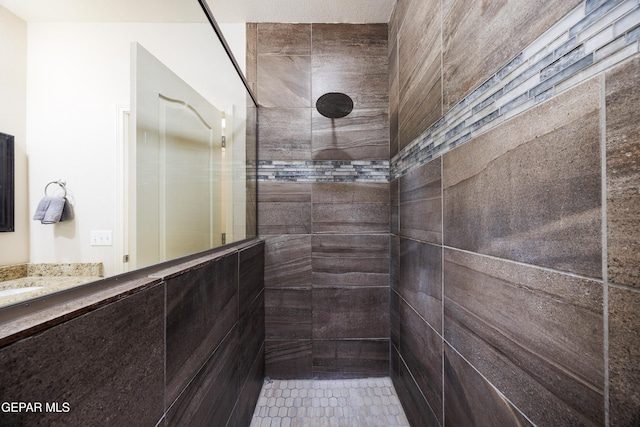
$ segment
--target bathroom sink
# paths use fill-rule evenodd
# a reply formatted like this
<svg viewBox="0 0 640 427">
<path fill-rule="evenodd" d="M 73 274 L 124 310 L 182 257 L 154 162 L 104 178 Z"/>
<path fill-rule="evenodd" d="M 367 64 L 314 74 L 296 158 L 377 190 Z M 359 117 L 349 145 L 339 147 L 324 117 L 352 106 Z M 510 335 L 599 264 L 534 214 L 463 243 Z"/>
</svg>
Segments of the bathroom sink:
<svg viewBox="0 0 640 427">
<path fill-rule="evenodd" d="M 33 286 L 31 287 L 25 287 L 10 289 L 0 290 L 0 297 L 4 297 L 14 295 L 31 292 L 38 290 L 42 288 L 42 286 Z"/>
</svg>

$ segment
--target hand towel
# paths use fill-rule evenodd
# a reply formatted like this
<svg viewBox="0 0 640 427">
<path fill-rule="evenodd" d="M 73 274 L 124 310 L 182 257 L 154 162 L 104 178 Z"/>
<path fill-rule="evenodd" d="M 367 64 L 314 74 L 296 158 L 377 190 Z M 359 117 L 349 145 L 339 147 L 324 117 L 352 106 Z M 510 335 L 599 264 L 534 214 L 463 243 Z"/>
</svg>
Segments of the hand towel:
<svg viewBox="0 0 640 427">
<path fill-rule="evenodd" d="M 45 216 L 47 210 L 51 202 L 52 198 L 51 196 L 46 196 L 42 198 L 37 207 L 34 215 L 33 220 L 43 220 Z"/>
<path fill-rule="evenodd" d="M 49 205 L 42 220 L 42 224 L 53 224 L 59 222 L 62 216 L 66 201 L 66 198 L 62 197 L 52 197 Z"/>
<path fill-rule="evenodd" d="M 60 218 L 60 222 L 72 220 L 74 218 L 73 207 L 65 197 L 65 201 L 62 213 Z"/>
</svg>

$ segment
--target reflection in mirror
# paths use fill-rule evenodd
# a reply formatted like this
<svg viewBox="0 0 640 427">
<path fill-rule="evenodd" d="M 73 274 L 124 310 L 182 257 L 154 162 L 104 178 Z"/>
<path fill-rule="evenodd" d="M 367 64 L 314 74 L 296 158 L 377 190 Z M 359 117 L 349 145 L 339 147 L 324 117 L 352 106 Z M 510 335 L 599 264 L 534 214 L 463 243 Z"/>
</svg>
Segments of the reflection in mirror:
<svg viewBox="0 0 640 427">
<path fill-rule="evenodd" d="M 0 39 L 11 43 L 16 59 L 0 70 L 0 92 L 5 94 L 0 113 L 12 104 L 11 115 L 0 114 L 0 129 L 16 134 L 16 233 L 0 233 L 0 307 L 79 285 L 256 236 L 255 174 L 250 166 L 255 159 L 255 104 L 198 0 L 115 0 L 110 2 L 81 0 L 0 0 Z M 73 212 L 73 219 L 46 224 L 32 219 L 44 196 L 43 188 L 53 181 L 65 181 L 66 199 Z M 244 58 L 244 24 L 237 29 L 229 25 L 227 42 Z M 16 234 L 10 242 L 4 235 Z"/>
<path fill-rule="evenodd" d="M 0 232 L 14 232 L 14 137 L 11 135 L 0 133 Z"/>
</svg>

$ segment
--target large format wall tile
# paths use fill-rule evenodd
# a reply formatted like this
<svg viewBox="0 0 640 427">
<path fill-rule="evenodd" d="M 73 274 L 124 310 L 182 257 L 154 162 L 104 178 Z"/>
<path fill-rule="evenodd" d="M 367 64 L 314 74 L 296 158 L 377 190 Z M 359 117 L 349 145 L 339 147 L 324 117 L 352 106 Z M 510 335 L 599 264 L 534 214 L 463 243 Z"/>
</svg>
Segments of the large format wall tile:
<svg viewBox="0 0 640 427">
<path fill-rule="evenodd" d="M 447 13 L 442 25 L 443 31 L 443 41 L 444 111 L 447 111 L 463 99 L 463 97 L 490 77 L 557 21 L 579 4 L 583 0 L 534 0 L 525 2 L 517 1 L 471 2 L 463 0 L 446 0 L 443 6 Z"/>
<path fill-rule="evenodd" d="M 398 283 L 398 292 L 437 332 L 442 333 L 442 247 L 428 244 L 408 239 L 400 238 L 400 267 Z"/>
<path fill-rule="evenodd" d="M 369 341 L 361 340 L 347 340 L 335 341 L 315 340 L 313 344 L 313 378 L 359 378 L 389 376 L 389 340 L 373 340 Z"/>
<path fill-rule="evenodd" d="M 311 32 L 312 28 L 311 24 L 266 23 L 257 23 L 257 49 L 260 54 L 281 55 L 309 55 L 311 52 Z"/>
<path fill-rule="evenodd" d="M 313 339 L 389 338 L 389 287 L 374 287 L 372 288 L 313 288 Z"/>
<path fill-rule="evenodd" d="M 442 411 L 443 394 L 442 387 L 442 351 L 443 342 L 441 336 L 432 328 L 405 302 L 400 300 L 400 352 L 408 368 L 433 412 L 441 423 L 443 422 Z"/>
<path fill-rule="evenodd" d="M 234 426 L 246 426 L 250 425 L 257 401 L 258 401 L 265 377 L 264 362 L 264 347 L 256 356 L 252 366 L 247 374 L 247 380 L 241 385 L 241 389 L 233 415 L 233 421 L 229 421 L 229 427 Z M 243 374 L 240 369 L 240 374 Z"/>
<path fill-rule="evenodd" d="M 290 108 L 311 107 L 311 58 L 307 56 L 277 56 L 263 55 L 259 53 L 257 63 L 257 95 L 259 105 L 263 107 L 273 107 Z"/>
<path fill-rule="evenodd" d="M 231 416 L 240 390 L 237 359 L 238 355 L 238 331 L 236 326 L 225 338 L 212 356 L 206 362 L 203 367 L 168 411 L 168 426 L 197 425 L 225 425 Z"/>
<path fill-rule="evenodd" d="M 252 303 L 248 308 L 247 312 L 239 318 L 238 324 L 239 332 L 239 339 L 238 366 L 240 383 L 243 384 L 247 379 L 255 359 L 264 344 L 265 336 L 265 310 L 264 291 Z"/>
<path fill-rule="evenodd" d="M 445 308 L 444 338 L 535 423 L 541 425 L 602 425 L 604 400 L 603 367 L 603 288 L 600 282 L 493 258 L 450 249 L 446 249 L 444 270 Z"/>
<path fill-rule="evenodd" d="M 239 317 L 242 317 L 247 311 L 251 312 L 249 307 L 264 289 L 264 269 L 265 265 L 264 250 L 264 243 L 260 242 L 252 246 L 245 248 L 238 253 L 239 261 L 238 293 L 239 307 Z"/>
<path fill-rule="evenodd" d="M 43 413 L 2 413 L 0 424 L 8 426 L 46 425 L 51 426 L 80 426 L 99 420 L 106 425 L 154 425 L 162 416 L 164 409 L 163 395 L 164 381 L 164 285 L 158 285 L 145 291 L 138 293 L 47 330 L 30 338 L 22 340 L 0 350 L 0 399 L 4 402 L 43 402 Z M 69 412 L 45 412 L 44 402 L 57 402 L 62 411 L 64 402 L 69 404 Z"/>
<path fill-rule="evenodd" d="M 294 287 L 311 287 L 312 283 L 312 265 L 311 261 L 312 251 L 312 239 L 311 235 L 280 235 L 278 236 L 266 236 L 265 241 L 265 288 L 271 288 Z"/>
<path fill-rule="evenodd" d="M 640 181 L 640 130 L 640 84 L 640 57 L 618 67 L 606 75 L 607 168 L 607 237 L 608 281 L 640 288 L 640 213 L 640 193 L 637 186 Z"/>
<path fill-rule="evenodd" d="M 400 222 L 399 235 L 432 243 L 442 243 L 442 212 L 441 171 L 441 159 L 438 158 L 415 169 L 400 178 L 399 200 L 400 204 Z"/>
<path fill-rule="evenodd" d="M 312 156 L 314 160 L 389 160 L 389 132 L 388 113 L 386 108 L 372 108 L 370 109 L 354 109 L 348 116 L 338 119 L 331 119 L 323 116 L 314 109 L 312 117 L 313 122 L 312 129 Z"/>
<path fill-rule="evenodd" d="M 609 286 L 609 366 L 610 406 L 610 426 L 635 426 L 640 425 L 640 292 L 633 290 Z"/>
<path fill-rule="evenodd" d="M 289 340 L 285 341 L 271 340 L 265 341 L 265 373 L 268 377 L 276 379 L 303 379 L 312 377 L 312 340 Z"/>
<path fill-rule="evenodd" d="M 294 289 L 265 289 L 265 321 L 266 337 L 271 340 L 284 339 L 310 339 L 312 332 L 312 293 L 310 289 L 306 290 Z"/>
<path fill-rule="evenodd" d="M 450 347 L 445 344 L 445 397 L 444 401 L 445 409 L 445 417 L 447 425 L 471 427 L 498 427 L 507 426 L 516 427 L 532 425 L 516 408 Z"/>
<path fill-rule="evenodd" d="M 259 108 L 260 134 L 260 160 L 311 160 L 311 108 L 291 108 L 287 109 L 273 108 Z"/>
<path fill-rule="evenodd" d="M 258 230 L 260 235 L 295 234 L 309 234 L 311 230 L 311 184 L 303 183 L 260 182 L 258 194 Z"/>
<path fill-rule="evenodd" d="M 333 24 L 313 23 L 312 50 L 312 55 L 333 55 L 356 56 L 376 56 L 387 57 L 387 24 Z"/>
<path fill-rule="evenodd" d="M 389 286 L 389 235 L 313 235 L 312 253 L 313 287 L 319 287 L 326 286 L 330 287 L 343 286 Z"/>
<path fill-rule="evenodd" d="M 313 183 L 313 204 L 312 208 L 313 222 L 313 233 L 321 233 L 357 234 L 364 233 L 386 233 L 389 229 L 389 183 Z"/>
<path fill-rule="evenodd" d="M 444 241 L 446 245 L 468 250 L 594 277 L 601 277 L 601 198 L 599 104 L 600 83 L 596 78 L 560 95 L 443 155 L 444 217 Z"/>
<path fill-rule="evenodd" d="M 441 33 L 440 2 L 436 0 L 405 0 L 398 3 L 398 12 L 401 25 L 398 31 L 399 87 L 399 104 L 398 115 L 399 137 L 398 148 L 402 149 L 442 116 L 442 98 Z"/>
</svg>

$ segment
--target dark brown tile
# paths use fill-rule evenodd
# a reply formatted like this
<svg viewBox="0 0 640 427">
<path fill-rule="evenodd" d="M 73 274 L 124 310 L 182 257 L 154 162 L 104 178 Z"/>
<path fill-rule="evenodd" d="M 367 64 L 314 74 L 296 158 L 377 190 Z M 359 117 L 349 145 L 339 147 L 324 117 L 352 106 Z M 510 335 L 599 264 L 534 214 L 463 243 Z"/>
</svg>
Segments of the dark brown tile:
<svg viewBox="0 0 640 427">
<path fill-rule="evenodd" d="M 399 89 L 398 50 L 396 38 L 392 39 L 390 34 L 388 64 L 389 68 L 389 120 L 390 158 L 393 158 L 398 152 L 398 119 L 399 97 Z"/>
<path fill-rule="evenodd" d="M 238 360 L 239 380 L 242 385 L 247 379 L 254 361 L 263 346 L 265 338 L 265 314 L 264 293 L 261 293 L 259 297 L 253 301 L 248 310 L 239 320 L 239 341 Z"/>
<path fill-rule="evenodd" d="M 299 234 L 309 234 L 311 230 L 311 184 L 304 183 L 260 182 L 258 192 L 258 229 L 260 235 Z"/>
<path fill-rule="evenodd" d="M 400 237 L 392 235 L 390 237 L 390 276 L 390 285 L 391 289 L 398 291 L 400 284 L 400 276 L 401 272 L 400 267 Z"/>
<path fill-rule="evenodd" d="M 257 49 L 260 54 L 293 55 L 311 55 L 311 24 L 268 23 L 257 23 Z"/>
<path fill-rule="evenodd" d="M 443 36 L 444 111 L 448 110 L 462 100 L 466 95 L 496 72 L 545 31 L 579 4 L 582 0 L 569 0 L 536 1 L 521 3 L 516 1 L 508 2 L 469 2 L 458 0 L 454 4 L 449 3 L 444 10 L 448 12 L 442 24 Z"/>
<path fill-rule="evenodd" d="M 638 125 L 640 118 L 640 59 L 636 58 L 606 73 L 606 131 L 607 143 L 606 147 L 607 161 L 607 235 L 608 281 L 640 288 L 640 195 L 637 184 L 640 180 L 640 129 Z"/>
<path fill-rule="evenodd" d="M 389 340 L 373 341 L 352 340 L 340 341 L 323 341 L 314 340 L 313 345 L 313 377 L 323 379 L 381 377 L 389 375 Z"/>
<path fill-rule="evenodd" d="M 312 28 L 313 32 L 312 55 L 333 55 L 356 56 L 387 56 L 387 45 L 388 31 L 387 24 L 334 24 L 314 23 Z"/>
<path fill-rule="evenodd" d="M 558 96 L 443 155 L 444 219 L 444 241 L 446 245 L 468 250 L 594 277 L 601 277 L 601 200 L 599 102 L 600 83 L 598 77 Z"/>
<path fill-rule="evenodd" d="M 437 332 L 442 333 L 442 247 L 423 243 L 417 241 L 400 238 L 400 266 L 398 292 Z"/>
<path fill-rule="evenodd" d="M 603 306 L 602 284 L 596 281 L 525 265 L 445 248 L 444 280 L 445 298 L 444 338 L 464 357 L 535 423 L 542 425 L 602 425 L 604 400 L 603 345 Z"/>
<path fill-rule="evenodd" d="M 259 108 L 260 130 L 260 160 L 311 160 L 311 108 L 291 108 L 287 109 L 273 108 Z"/>
<path fill-rule="evenodd" d="M 377 108 L 373 109 L 354 109 L 348 116 L 338 119 L 330 119 L 323 116 L 315 110 L 313 111 L 312 146 L 312 156 L 314 160 L 389 160 L 389 125 L 387 109 Z"/>
<path fill-rule="evenodd" d="M 399 234 L 402 236 L 437 244 L 442 243 L 442 207 L 441 176 L 441 159 L 437 158 L 411 171 L 400 178 L 399 201 L 399 219 L 400 223 Z"/>
<path fill-rule="evenodd" d="M 445 418 L 448 425 L 476 427 L 533 426 L 517 409 L 462 358 L 446 344 L 445 346 L 445 381 L 444 385 L 445 389 Z M 549 425 L 560 425 L 555 422 Z"/>
<path fill-rule="evenodd" d="M 640 292 L 633 290 L 609 286 L 609 366 L 610 426 L 635 426 L 640 425 L 640 309 Z"/>
<path fill-rule="evenodd" d="M 239 253 L 239 282 L 238 286 L 239 296 L 239 316 L 242 317 L 256 298 L 264 288 L 264 276 L 265 262 L 264 253 L 265 247 L 264 242 L 260 242 L 252 246 L 242 249 Z"/>
<path fill-rule="evenodd" d="M 233 409 L 240 392 L 237 361 L 238 351 L 238 331 L 236 327 L 225 338 L 215 352 L 172 406 L 168 410 L 168 422 L 169 426 L 188 425 L 226 425 L 232 414 Z"/>
<path fill-rule="evenodd" d="M 399 214 L 400 212 L 400 202 L 399 185 L 400 179 L 398 178 L 390 181 L 390 233 L 395 235 L 399 234 L 400 220 Z"/>
<path fill-rule="evenodd" d="M 265 326 L 266 336 L 268 340 L 287 339 L 310 339 L 312 332 L 312 294 L 311 290 L 289 289 L 269 289 L 265 289 Z"/>
<path fill-rule="evenodd" d="M 418 387 L 406 366 L 402 358 L 394 347 L 391 351 L 392 380 L 406 416 L 411 426 L 438 427 L 441 425 L 436 416 Z"/>
<path fill-rule="evenodd" d="M 257 95 L 260 106 L 265 107 L 297 108 L 304 107 L 311 107 L 311 60 L 309 56 L 280 56 L 258 55 L 257 64 Z"/>
<path fill-rule="evenodd" d="M 313 233 L 321 233 L 357 234 L 366 233 L 385 233 L 389 231 L 389 183 L 313 183 L 313 204 L 312 208 L 313 220 Z"/>
<path fill-rule="evenodd" d="M 432 328 L 405 302 L 401 300 L 399 304 L 400 344 L 399 350 L 407 367 L 440 423 L 443 424 L 442 407 L 443 396 L 442 385 L 442 351 L 443 342 L 441 336 Z"/>
<path fill-rule="evenodd" d="M 390 333 L 391 345 L 392 345 L 399 349 L 401 345 L 401 316 L 400 309 L 401 299 L 397 292 L 391 289 L 390 294 Z"/>
<path fill-rule="evenodd" d="M 51 328 L 29 338 L 18 341 L 0 350 L 0 395 L 3 402 L 42 402 L 43 412 L 2 413 L 0 424 L 8 426 L 46 425 L 51 426 L 90 425 L 99 420 L 107 425 L 154 425 L 162 418 L 164 407 L 164 285 L 158 285 Z M 45 402 L 58 402 L 61 411 L 65 402 L 69 404 L 69 412 L 45 412 Z"/>
<path fill-rule="evenodd" d="M 274 379 L 301 379 L 312 378 L 312 340 L 289 340 L 287 341 L 266 341 L 265 346 L 265 375 Z"/>
<path fill-rule="evenodd" d="M 246 382 L 241 383 L 241 389 L 233 415 L 233 422 L 228 426 L 246 426 L 250 425 L 253 414 L 259 398 L 264 381 L 265 376 L 264 363 L 264 346 L 255 359 L 248 373 Z"/>
<path fill-rule="evenodd" d="M 386 54 L 379 56 L 352 56 L 348 55 L 318 56 L 312 56 L 312 101 L 314 106 L 318 98 L 327 92 L 341 92 L 350 96 L 354 103 L 354 109 L 377 108 L 388 108 L 388 59 Z"/>
<path fill-rule="evenodd" d="M 238 320 L 238 258 L 236 253 L 215 260 L 167 280 L 166 349 L 166 395 L 168 405 L 174 400 L 191 380 Z"/>
<path fill-rule="evenodd" d="M 269 236 L 265 238 L 265 287 L 270 288 L 296 287 L 300 288 L 305 287 L 311 287 L 312 283 L 312 265 L 311 261 L 312 247 L 312 240 L 311 235 L 282 235 L 280 236 Z"/>
<path fill-rule="evenodd" d="M 312 239 L 312 253 L 313 287 L 319 287 L 328 286 L 332 287 L 339 286 L 389 286 L 389 235 L 314 235 Z"/>
<path fill-rule="evenodd" d="M 389 288 L 385 287 L 375 288 L 313 288 L 313 339 L 389 338 Z"/>
</svg>

